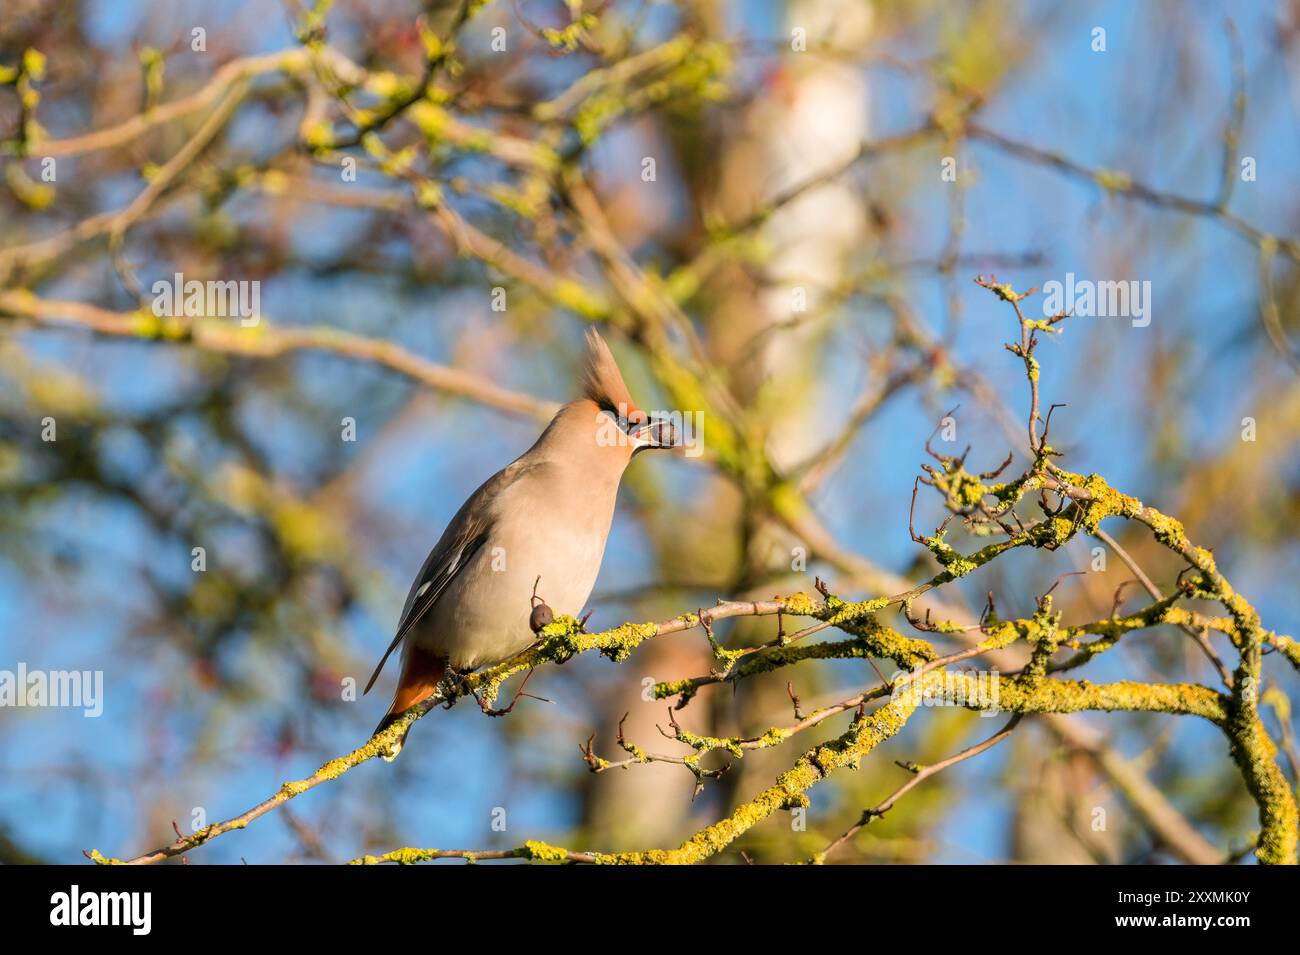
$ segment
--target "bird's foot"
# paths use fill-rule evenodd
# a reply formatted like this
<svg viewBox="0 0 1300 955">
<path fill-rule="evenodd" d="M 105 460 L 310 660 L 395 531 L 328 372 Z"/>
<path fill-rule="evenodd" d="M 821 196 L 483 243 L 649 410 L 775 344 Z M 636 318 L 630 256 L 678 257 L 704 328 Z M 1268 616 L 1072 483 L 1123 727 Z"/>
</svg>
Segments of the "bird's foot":
<svg viewBox="0 0 1300 955">
<path fill-rule="evenodd" d="M 450 709 L 460 697 L 468 695 L 473 696 L 477 699 L 477 695 L 470 683 L 467 675 L 447 666 L 445 670 L 442 682 L 447 686 L 447 699 L 443 705 L 445 709 Z"/>
</svg>

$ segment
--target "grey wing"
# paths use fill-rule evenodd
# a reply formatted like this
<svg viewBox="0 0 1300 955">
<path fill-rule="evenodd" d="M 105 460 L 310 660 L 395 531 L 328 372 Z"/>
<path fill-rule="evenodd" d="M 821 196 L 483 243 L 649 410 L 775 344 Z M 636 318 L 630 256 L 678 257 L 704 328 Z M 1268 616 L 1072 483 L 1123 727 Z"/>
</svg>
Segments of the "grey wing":
<svg viewBox="0 0 1300 955">
<path fill-rule="evenodd" d="M 517 461 L 481 485 L 461 508 L 427 558 L 408 595 L 395 636 L 369 679 L 362 695 L 369 692 L 390 655 L 435 603 L 458 573 L 467 565 L 489 537 L 493 520 L 485 499 L 493 497 L 514 482 L 530 468 Z"/>
<path fill-rule="evenodd" d="M 467 539 L 457 539 L 448 547 L 437 546 L 427 559 L 408 596 L 396 634 L 371 676 L 362 695 L 370 690 L 391 654 L 434 604 L 462 568 L 466 566 L 487 539 L 487 532 L 483 531 Z"/>
</svg>

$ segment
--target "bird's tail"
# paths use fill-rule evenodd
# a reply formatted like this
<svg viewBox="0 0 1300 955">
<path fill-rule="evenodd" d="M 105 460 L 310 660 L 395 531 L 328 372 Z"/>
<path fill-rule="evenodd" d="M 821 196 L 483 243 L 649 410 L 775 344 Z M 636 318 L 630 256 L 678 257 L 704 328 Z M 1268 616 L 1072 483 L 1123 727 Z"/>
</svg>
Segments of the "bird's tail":
<svg viewBox="0 0 1300 955">
<path fill-rule="evenodd" d="M 437 689 L 446 671 L 446 660 L 408 643 L 402 658 L 402 668 L 397 689 L 388 711 L 373 732 L 372 737 L 388 728 L 408 709 L 432 695 Z M 410 725 L 382 758 L 390 763 L 400 753 L 410 729 Z"/>
</svg>

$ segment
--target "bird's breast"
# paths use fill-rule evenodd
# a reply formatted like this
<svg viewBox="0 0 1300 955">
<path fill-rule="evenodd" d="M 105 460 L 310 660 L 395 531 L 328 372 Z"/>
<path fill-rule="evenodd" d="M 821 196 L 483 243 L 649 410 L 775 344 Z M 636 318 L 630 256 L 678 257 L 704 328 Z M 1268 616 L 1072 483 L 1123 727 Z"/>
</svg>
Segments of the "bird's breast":
<svg viewBox="0 0 1300 955">
<path fill-rule="evenodd" d="M 515 520 L 498 522 L 471 564 L 454 579 L 416 635 L 421 647 L 446 656 L 453 668 L 464 671 L 499 662 L 529 646 L 536 638 L 529 626 L 534 591 L 557 614 L 580 615 L 597 580 L 614 505 L 588 499 L 583 508 L 546 506 L 543 501 Z"/>
</svg>

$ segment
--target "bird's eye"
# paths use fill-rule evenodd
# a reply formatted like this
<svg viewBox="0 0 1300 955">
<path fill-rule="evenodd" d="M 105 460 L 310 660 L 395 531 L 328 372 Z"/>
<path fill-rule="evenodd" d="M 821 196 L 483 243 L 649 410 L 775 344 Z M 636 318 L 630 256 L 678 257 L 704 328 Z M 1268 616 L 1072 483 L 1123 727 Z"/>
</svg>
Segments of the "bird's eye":
<svg viewBox="0 0 1300 955">
<path fill-rule="evenodd" d="M 622 430 L 626 430 L 626 421 L 620 418 L 618 409 L 610 402 L 603 402 L 599 408 L 599 412 L 607 416 Z"/>
</svg>

